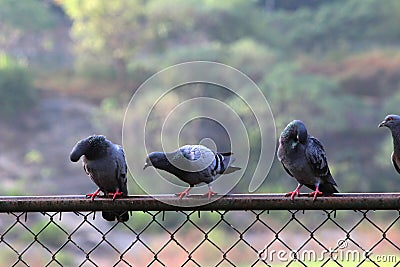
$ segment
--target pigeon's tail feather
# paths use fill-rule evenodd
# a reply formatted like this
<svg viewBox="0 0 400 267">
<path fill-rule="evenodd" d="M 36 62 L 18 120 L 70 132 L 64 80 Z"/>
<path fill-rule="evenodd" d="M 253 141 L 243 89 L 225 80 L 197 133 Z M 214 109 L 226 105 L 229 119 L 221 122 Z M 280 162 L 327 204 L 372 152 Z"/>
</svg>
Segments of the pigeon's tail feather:
<svg viewBox="0 0 400 267">
<path fill-rule="evenodd" d="M 319 186 L 319 190 L 325 195 L 329 195 L 334 193 L 338 193 L 339 192 L 333 184 L 327 183 L 323 183 L 325 184 L 320 184 Z"/>
<path fill-rule="evenodd" d="M 241 169 L 240 167 L 230 166 L 235 160 L 235 158 L 231 156 L 234 153 L 230 152 L 227 152 L 223 153 L 218 153 L 223 156 L 223 160 L 222 160 L 224 168 L 225 167 L 222 171 L 223 174 L 228 174 L 237 171 Z"/>
<path fill-rule="evenodd" d="M 226 168 L 226 169 L 223 173 L 223 174 L 227 174 L 232 173 L 236 171 L 241 170 L 241 169 L 240 167 L 232 166 L 228 166 L 228 168 Z"/>
<path fill-rule="evenodd" d="M 126 211 L 119 213 L 119 215 L 117 216 L 117 220 L 120 222 L 125 222 L 129 220 L 129 216 L 128 211 Z"/>
<path fill-rule="evenodd" d="M 128 211 L 103 211 L 102 214 L 102 216 L 105 220 L 110 221 L 115 221 L 116 218 L 118 222 L 125 222 L 129 220 L 129 216 Z"/>
</svg>

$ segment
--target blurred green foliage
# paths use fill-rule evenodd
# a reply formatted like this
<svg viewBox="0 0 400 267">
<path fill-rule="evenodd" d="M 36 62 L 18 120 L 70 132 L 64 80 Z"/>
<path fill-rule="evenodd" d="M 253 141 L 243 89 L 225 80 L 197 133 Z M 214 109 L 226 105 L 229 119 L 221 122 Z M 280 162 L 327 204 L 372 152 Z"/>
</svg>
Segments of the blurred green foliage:
<svg viewBox="0 0 400 267">
<path fill-rule="evenodd" d="M 171 65 L 192 60 L 207 60 L 220 62 L 235 67 L 251 78 L 261 89 L 268 101 L 274 114 L 278 135 L 288 122 L 296 118 L 304 121 L 310 132 L 324 143 L 333 173 L 342 191 L 390 190 L 400 186 L 400 179 L 392 179 L 396 174 L 390 165 L 391 137 L 388 131 L 376 127 L 387 113 L 400 113 L 397 106 L 400 99 L 400 2 L 396 0 L 334 0 L 284 0 L 278 1 L 264 0 L 204 1 L 186 0 L 166 1 L 160 0 L 80 1 L 76 0 L 51 2 L 30 0 L 23 5 L 18 1 L 0 0 L 0 21 L 6 22 L 0 28 L 0 50 L 8 54 L 19 54 L 5 45 L 10 29 L 23 33 L 60 27 L 59 18 L 68 17 L 67 29 L 71 33 L 73 51 L 66 73 L 75 73 L 66 81 L 88 79 L 90 86 L 80 88 L 85 95 L 98 91 L 85 92 L 87 87 L 96 88 L 107 82 L 116 85 L 106 93 L 101 92 L 92 97 L 98 98 L 99 108 L 93 117 L 93 124 L 102 130 L 109 129 L 117 135 L 125 106 L 133 91 L 151 75 Z M 35 98 L 31 77 L 24 66 L 12 63 L 9 56 L 2 56 L 2 69 L 0 73 L 1 113 L 7 114 L 32 104 Z M 178 94 L 169 94 L 163 101 L 162 112 L 190 97 L 204 95 L 226 100 L 246 123 L 250 137 L 255 140 L 252 149 L 256 149 L 259 144 L 257 128 L 250 110 L 231 93 L 209 88 L 201 88 Z M 291 189 L 296 183 L 287 177 L 279 163 L 274 162 L 271 172 L 260 191 L 271 192 Z M 156 119 L 149 123 L 149 139 L 154 140 L 151 145 L 157 150 L 160 146 Z M 185 136 L 205 137 L 201 125 L 192 126 L 192 132 L 185 130 Z M 143 106 L 154 101 L 155 95 L 149 93 L 143 101 Z M 134 111 L 136 117 L 146 116 L 148 111 L 139 109 Z M 48 39 L 58 48 L 57 37 L 48 35 Z M 248 189 L 244 183 L 234 190 L 244 192 Z M 28 63 L 40 66 L 40 62 L 27 59 Z M 137 161 L 143 161 L 144 155 L 137 153 Z M 69 82 L 59 86 L 68 88 Z M 135 184 L 130 189 L 135 193 Z M 48 79 L 58 79 L 43 75 Z"/>
<path fill-rule="evenodd" d="M 173 64 L 193 60 L 208 60 L 221 62 L 237 68 L 253 79 L 260 87 L 269 102 L 275 117 L 278 134 L 288 122 L 294 119 L 302 119 L 308 126 L 310 133 L 318 137 L 325 144 L 333 171 L 342 191 L 383 190 L 393 182 L 378 182 L 372 178 L 383 171 L 389 181 L 394 173 L 387 164 L 382 165 L 383 157 L 389 162 L 390 143 L 379 141 L 390 137 L 388 133 L 376 129 L 376 124 L 388 113 L 396 113 L 396 102 L 389 94 L 399 89 L 398 49 L 394 48 L 400 41 L 400 5 L 398 1 L 390 0 L 384 3 L 376 0 L 359 1 L 355 0 L 318 1 L 233 1 L 222 3 L 218 1 L 119 1 L 118 3 L 93 0 L 82 6 L 76 1 L 65 1 L 61 3 L 72 20 L 72 35 L 79 61 L 84 58 L 86 66 L 109 67 L 121 78 L 121 69 L 114 67 L 119 58 L 123 58 L 124 64 L 123 72 L 137 81 L 143 81 L 147 76 Z M 280 164 L 274 164 L 269 178 L 261 190 L 268 191 L 282 190 L 282 183 L 294 184 L 282 170 Z M 250 110 L 240 108 L 240 103 L 230 93 L 221 94 L 228 102 L 237 105 L 240 116 L 249 118 Z M 152 146 L 159 147 L 155 132 L 149 131 L 149 135 L 155 140 Z M 250 136 L 256 137 L 256 127 L 248 125 Z M 242 184 L 235 190 L 246 191 L 246 185 Z M 166 108 L 176 101 L 171 99 L 165 102 Z M 145 111 L 135 110 L 137 116 L 144 116 Z M 199 127 L 193 127 L 193 136 L 198 135 Z M 197 95 L 209 94 L 206 88 Z M 185 99 L 185 93 L 180 93 L 181 99 Z M 217 99 L 221 93 L 215 93 Z M 141 154 L 136 160 L 142 160 Z"/>
<path fill-rule="evenodd" d="M 400 38 L 399 33 L 394 27 L 398 24 L 399 14 L 399 1 L 391 0 L 384 2 L 373 0 L 362 1 L 350 0 L 348 1 L 335 1 L 322 5 L 317 9 L 300 8 L 293 12 L 279 11 L 265 17 L 266 33 L 259 36 L 266 42 L 274 47 L 286 49 L 289 55 L 296 51 L 317 52 L 320 54 L 324 54 L 328 51 L 346 43 L 352 49 L 360 49 L 360 44 L 368 42 L 368 45 L 375 44 L 381 45 L 396 41 Z"/>
<path fill-rule="evenodd" d="M 0 0 L 0 21 L 9 25 L 10 26 L 23 31 L 33 30 L 34 31 L 38 31 L 43 29 L 47 29 L 52 27 L 56 19 L 56 14 L 53 14 L 48 4 L 44 3 L 47 1 L 35 0 L 16 1 L 10 0 Z M 7 27 L 5 24 L 3 27 Z"/>
<path fill-rule="evenodd" d="M 12 116 L 22 111 L 27 109 L 33 105 L 37 97 L 35 88 L 34 87 L 32 77 L 28 68 L 4 54 L 0 54 L 0 116 L 4 118 Z"/>
</svg>

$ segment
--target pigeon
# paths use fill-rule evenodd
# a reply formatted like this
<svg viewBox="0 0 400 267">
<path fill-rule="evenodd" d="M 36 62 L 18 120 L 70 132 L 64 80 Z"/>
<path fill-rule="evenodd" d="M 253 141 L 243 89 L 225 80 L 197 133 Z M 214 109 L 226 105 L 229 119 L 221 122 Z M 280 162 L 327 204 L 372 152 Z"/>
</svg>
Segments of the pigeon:
<svg viewBox="0 0 400 267">
<path fill-rule="evenodd" d="M 93 135 L 79 141 L 73 148 L 70 154 L 70 160 L 73 162 L 77 162 L 82 156 L 83 167 L 86 173 L 98 187 L 98 190 L 93 193 L 85 195 L 93 200 L 99 193 L 101 190 L 106 196 L 111 195 L 113 200 L 119 196 L 123 197 L 128 195 L 127 186 L 127 167 L 124 152 L 121 146 L 114 144 L 102 135 Z M 129 215 L 127 211 L 103 211 L 102 215 L 105 220 L 112 221 L 116 219 L 120 222 L 124 222 L 129 219 Z"/>
<path fill-rule="evenodd" d="M 294 197 L 299 195 L 299 190 L 304 185 L 313 190 L 315 190 L 309 195 L 313 197 L 314 202 L 318 195 L 328 195 L 338 192 L 335 186 L 337 185 L 330 172 L 325 152 L 323 146 L 320 141 L 312 136 L 308 135 L 307 130 L 303 122 L 299 120 L 294 120 L 288 124 L 281 134 L 279 140 L 279 147 L 277 153 L 278 158 L 282 164 L 287 173 L 298 181 L 298 185 L 295 190 L 286 194 L 286 196 L 291 196 L 291 200 L 294 200 Z"/>
<path fill-rule="evenodd" d="M 211 195 L 216 195 L 217 193 L 212 190 L 211 184 L 218 175 L 227 174 L 240 170 L 240 167 L 231 166 L 230 164 L 233 160 L 231 152 L 221 153 L 212 151 L 212 150 L 202 145 L 185 145 L 174 151 L 169 153 L 159 152 L 153 152 L 148 155 L 145 162 L 144 169 L 150 166 L 169 172 L 190 185 L 187 189 L 176 195 L 178 195 L 180 199 L 189 194 L 189 192 L 194 186 L 203 182 L 208 185 L 209 190 L 206 194 L 210 200 Z"/>
<path fill-rule="evenodd" d="M 388 127 L 391 131 L 393 139 L 394 151 L 393 151 L 391 156 L 392 162 L 397 172 L 400 173 L 400 116 L 398 115 L 387 115 L 384 120 L 377 126 L 381 127 L 385 127 L 384 126 Z"/>
</svg>

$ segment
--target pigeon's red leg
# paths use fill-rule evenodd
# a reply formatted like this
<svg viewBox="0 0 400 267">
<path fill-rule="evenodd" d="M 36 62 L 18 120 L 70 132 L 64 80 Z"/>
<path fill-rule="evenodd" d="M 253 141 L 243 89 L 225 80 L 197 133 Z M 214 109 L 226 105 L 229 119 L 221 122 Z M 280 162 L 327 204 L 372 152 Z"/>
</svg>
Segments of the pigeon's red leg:
<svg viewBox="0 0 400 267">
<path fill-rule="evenodd" d="M 98 189 L 93 193 L 85 195 L 87 196 L 85 197 L 90 197 L 92 201 L 93 201 L 95 197 L 99 194 L 100 190 L 100 188 Z"/>
<path fill-rule="evenodd" d="M 118 188 L 115 193 L 109 193 L 108 195 L 112 196 L 112 197 L 113 202 L 117 196 L 120 197 L 118 196 L 122 196 L 123 193 L 121 192 L 119 192 Z"/>
<path fill-rule="evenodd" d="M 205 194 L 203 195 L 205 196 L 209 197 L 207 198 L 210 199 L 212 195 L 217 195 L 217 193 L 213 191 L 211 185 L 208 185 L 209 189 L 209 191 Z"/>
<path fill-rule="evenodd" d="M 302 184 L 298 184 L 298 185 L 294 191 L 289 192 L 284 195 L 287 196 L 285 197 L 290 196 L 292 201 L 294 200 L 294 197 L 299 195 L 299 191 L 302 186 Z"/>
<path fill-rule="evenodd" d="M 190 190 L 191 190 L 192 187 L 190 187 L 188 188 L 182 192 L 180 193 L 175 194 L 180 197 L 178 198 L 180 199 L 184 198 L 183 197 L 188 195 Z"/>
<path fill-rule="evenodd" d="M 309 196 L 313 196 L 313 201 L 315 201 L 318 195 L 322 195 L 323 194 L 320 190 L 319 192 L 319 186 L 316 186 L 316 190 L 310 193 Z"/>
</svg>

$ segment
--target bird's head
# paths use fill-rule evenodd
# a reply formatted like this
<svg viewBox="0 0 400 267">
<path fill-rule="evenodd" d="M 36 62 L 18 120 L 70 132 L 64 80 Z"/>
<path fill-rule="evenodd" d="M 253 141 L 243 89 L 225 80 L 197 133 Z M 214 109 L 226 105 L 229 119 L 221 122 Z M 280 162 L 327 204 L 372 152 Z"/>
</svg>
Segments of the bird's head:
<svg viewBox="0 0 400 267">
<path fill-rule="evenodd" d="M 70 155 L 70 160 L 73 162 L 77 162 L 83 154 L 89 158 L 100 152 L 104 147 L 106 139 L 105 136 L 101 135 L 93 135 L 79 141 L 73 148 Z"/>
<path fill-rule="evenodd" d="M 164 153 L 160 152 L 151 152 L 146 158 L 143 170 L 147 168 L 148 167 L 153 166 L 157 168 L 159 168 L 165 161 L 168 162 Z"/>
<path fill-rule="evenodd" d="M 144 170 L 149 167 L 152 166 L 153 166 L 153 165 L 149 156 L 150 156 L 150 155 L 146 157 L 145 163 L 143 169 Z"/>
<path fill-rule="evenodd" d="M 380 127 L 385 127 L 383 126 L 390 128 L 388 129 L 392 129 L 396 127 L 400 126 L 400 117 L 399 115 L 395 115 L 391 114 L 393 115 L 387 115 L 383 121 L 377 126 Z"/>
<path fill-rule="evenodd" d="M 308 135 L 307 130 L 303 122 L 299 120 L 293 120 L 293 121 L 289 123 L 283 131 L 280 137 L 282 143 L 283 142 L 291 142 L 292 146 L 292 149 L 296 147 L 298 143 L 305 144 L 306 144 Z"/>
</svg>

